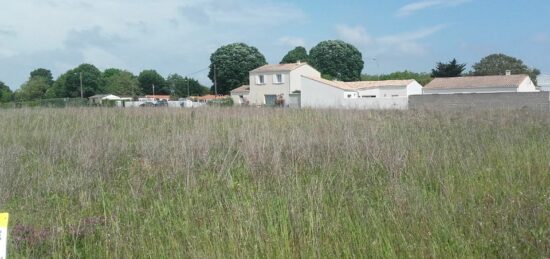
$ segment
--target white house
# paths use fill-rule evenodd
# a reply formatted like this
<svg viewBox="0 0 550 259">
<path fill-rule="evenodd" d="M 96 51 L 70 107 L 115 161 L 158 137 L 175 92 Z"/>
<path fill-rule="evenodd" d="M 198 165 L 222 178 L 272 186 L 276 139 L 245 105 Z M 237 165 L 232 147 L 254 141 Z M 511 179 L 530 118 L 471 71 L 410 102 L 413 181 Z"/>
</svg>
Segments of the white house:
<svg viewBox="0 0 550 259">
<path fill-rule="evenodd" d="M 290 104 L 291 97 L 292 93 L 300 92 L 302 89 L 302 76 L 308 76 L 316 78 L 320 78 L 320 73 L 312 67 L 306 63 L 298 62 L 299 63 L 287 64 L 265 65 L 249 72 L 250 86 L 243 86 L 232 91 L 231 96 L 236 104 L 265 105 L 271 106 L 275 105 L 277 98 L 282 98 L 286 104 Z"/>
<path fill-rule="evenodd" d="M 537 77 L 537 79 L 538 85 L 541 91 L 550 91 L 550 74 L 545 74 L 547 75 L 541 75 Z"/>
<path fill-rule="evenodd" d="M 416 80 L 399 80 L 377 81 L 366 81 L 350 82 L 332 81 L 314 77 L 302 76 L 301 106 L 315 108 L 343 108 L 366 109 L 406 109 L 408 106 L 408 96 L 422 94 L 422 87 Z"/>
<path fill-rule="evenodd" d="M 96 95 L 89 97 L 90 103 L 95 104 L 101 105 L 103 101 L 118 101 L 123 99 L 123 98 L 110 94 L 99 94 L 101 95 Z"/>
<path fill-rule="evenodd" d="M 474 76 L 464 77 L 442 78 L 436 78 L 423 88 L 423 94 L 447 94 L 470 93 L 498 93 L 521 92 L 536 92 L 538 91 L 529 76 L 525 75 L 503 75 L 501 76 Z"/>
</svg>

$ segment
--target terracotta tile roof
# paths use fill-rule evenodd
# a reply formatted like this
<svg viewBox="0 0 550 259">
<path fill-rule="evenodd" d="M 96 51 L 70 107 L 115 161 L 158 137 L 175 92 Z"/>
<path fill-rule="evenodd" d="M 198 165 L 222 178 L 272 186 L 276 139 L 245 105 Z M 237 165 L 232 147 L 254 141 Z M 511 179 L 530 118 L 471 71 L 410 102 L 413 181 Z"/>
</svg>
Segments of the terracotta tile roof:
<svg viewBox="0 0 550 259">
<path fill-rule="evenodd" d="M 250 86 L 248 85 L 244 85 L 242 86 L 232 90 L 231 93 L 248 93 L 250 90 Z"/>
<path fill-rule="evenodd" d="M 479 88 L 490 88 L 497 87 L 514 88 L 518 88 L 521 83 L 529 76 L 526 75 L 512 75 L 508 76 L 474 76 L 464 77 L 442 78 L 436 78 L 424 87 L 424 89 L 446 89 Z"/>
<path fill-rule="evenodd" d="M 302 62 L 300 63 L 280 64 L 268 64 L 250 71 L 250 73 L 267 72 L 286 72 L 294 70 L 298 68 L 307 64 L 308 63 Z"/>
<path fill-rule="evenodd" d="M 375 81 L 364 81 L 348 82 L 334 81 L 328 80 L 321 78 L 316 78 L 304 76 L 303 77 L 335 87 L 340 89 L 347 90 L 358 90 L 378 88 L 388 87 L 405 86 L 409 85 L 409 84 L 414 82 L 414 80 L 397 80 Z"/>
</svg>

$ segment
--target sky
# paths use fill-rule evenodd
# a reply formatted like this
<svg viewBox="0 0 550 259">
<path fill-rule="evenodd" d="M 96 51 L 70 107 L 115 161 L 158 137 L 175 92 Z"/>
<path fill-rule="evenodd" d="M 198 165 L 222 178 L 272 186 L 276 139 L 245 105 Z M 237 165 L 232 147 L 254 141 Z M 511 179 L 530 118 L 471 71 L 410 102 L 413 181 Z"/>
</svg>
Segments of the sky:
<svg viewBox="0 0 550 259">
<path fill-rule="evenodd" d="M 304 46 L 309 50 L 321 41 L 337 39 L 352 43 L 362 52 L 365 63 L 364 73 L 373 74 L 407 70 L 417 72 L 428 72 L 440 61 L 446 62 L 454 58 L 470 67 L 488 54 L 502 53 L 522 59 L 528 65 L 539 69 L 544 73 L 550 73 L 550 1 L 546 0 L 347 0 L 336 1 L 318 0 L 48 0 L 0 0 L 2 7 L 0 11 L 0 79 L 15 90 L 28 79 L 29 72 L 40 67 L 50 69 L 55 77 L 83 63 L 90 63 L 102 70 L 114 67 L 128 70 L 136 74 L 145 69 L 155 69 L 164 76 L 175 73 L 193 76 L 207 86 L 212 85 L 205 72 L 194 73 L 208 68 L 210 55 L 221 46 L 236 42 L 243 42 L 259 49 L 270 63 L 278 63 L 287 52 L 297 46 Z"/>
</svg>

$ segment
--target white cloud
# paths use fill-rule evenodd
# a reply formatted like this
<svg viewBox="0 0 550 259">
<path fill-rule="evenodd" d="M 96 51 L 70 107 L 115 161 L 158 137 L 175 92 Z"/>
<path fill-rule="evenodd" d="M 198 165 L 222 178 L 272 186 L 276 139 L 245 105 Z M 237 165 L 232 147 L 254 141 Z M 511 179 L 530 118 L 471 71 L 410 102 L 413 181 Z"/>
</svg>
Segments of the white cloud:
<svg viewBox="0 0 550 259">
<path fill-rule="evenodd" d="M 278 42 L 282 45 L 290 47 L 296 47 L 300 46 L 304 47 L 306 46 L 306 42 L 305 39 L 299 37 L 285 36 L 278 39 Z"/>
<path fill-rule="evenodd" d="M 219 46 L 234 42 L 242 41 L 252 44 L 264 43 L 269 46 L 280 44 L 269 37 L 269 32 L 303 22 L 307 17 L 301 10 L 291 4 L 281 3 L 275 0 L 250 1 L 244 0 L 154 0 L 5 0 L 0 19 L 0 80 L 9 82 L 12 87 L 20 85 L 25 79 L 28 72 L 39 66 L 51 69 L 56 76 L 66 71 L 61 70 L 74 67 L 83 62 L 90 62 L 100 66 L 129 66 L 124 68 L 136 73 L 143 69 L 153 68 L 164 74 L 177 73 L 185 74 L 208 66 L 210 54 Z M 197 75 L 202 82 L 208 85 L 209 81 L 205 75 Z M 301 43 L 297 38 L 293 39 L 289 38 L 287 42 Z M 71 53 L 60 57 L 58 53 Z M 283 35 L 274 35 L 276 39 Z M 26 74 L 23 78 L 18 74 Z M 19 73 L 13 71 L 24 71 Z"/>
<path fill-rule="evenodd" d="M 376 55 L 388 53 L 399 53 L 405 55 L 417 56 L 426 54 L 427 51 L 423 44 L 418 42 L 442 30 L 448 26 L 444 25 L 439 25 L 410 32 L 401 33 L 399 34 L 374 37 L 368 34 L 365 28 L 361 27 L 352 27 L 345 25 L 338 25 L 336 30 L 340 38 L 362 48 L 368 48 L 370 55 Z"/>
<path fill-rule="evenodd" d="M 473 1 L 471 0 L 423 0 L 425 1 L 420 1 L 408 4 L 400 8 L 397 12 L 397 17 L 402 17 L 409 16 L 417 12 L 427 9 L 439 7 L 452 7 L 461 5 Z"/>
</svg>

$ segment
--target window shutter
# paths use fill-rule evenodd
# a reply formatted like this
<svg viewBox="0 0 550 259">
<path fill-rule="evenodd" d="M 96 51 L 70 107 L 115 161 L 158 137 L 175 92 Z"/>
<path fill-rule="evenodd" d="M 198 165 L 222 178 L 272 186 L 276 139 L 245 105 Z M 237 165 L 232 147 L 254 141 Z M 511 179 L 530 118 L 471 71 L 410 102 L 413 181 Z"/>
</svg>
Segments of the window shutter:
<svg viewBox="0 0 550 259">
<path fill-rule="evenodd" d="M 256 84 L 260 84 L 260 76 L 258 75 L 254 78 L 256 78 Z"/>
</svg>

